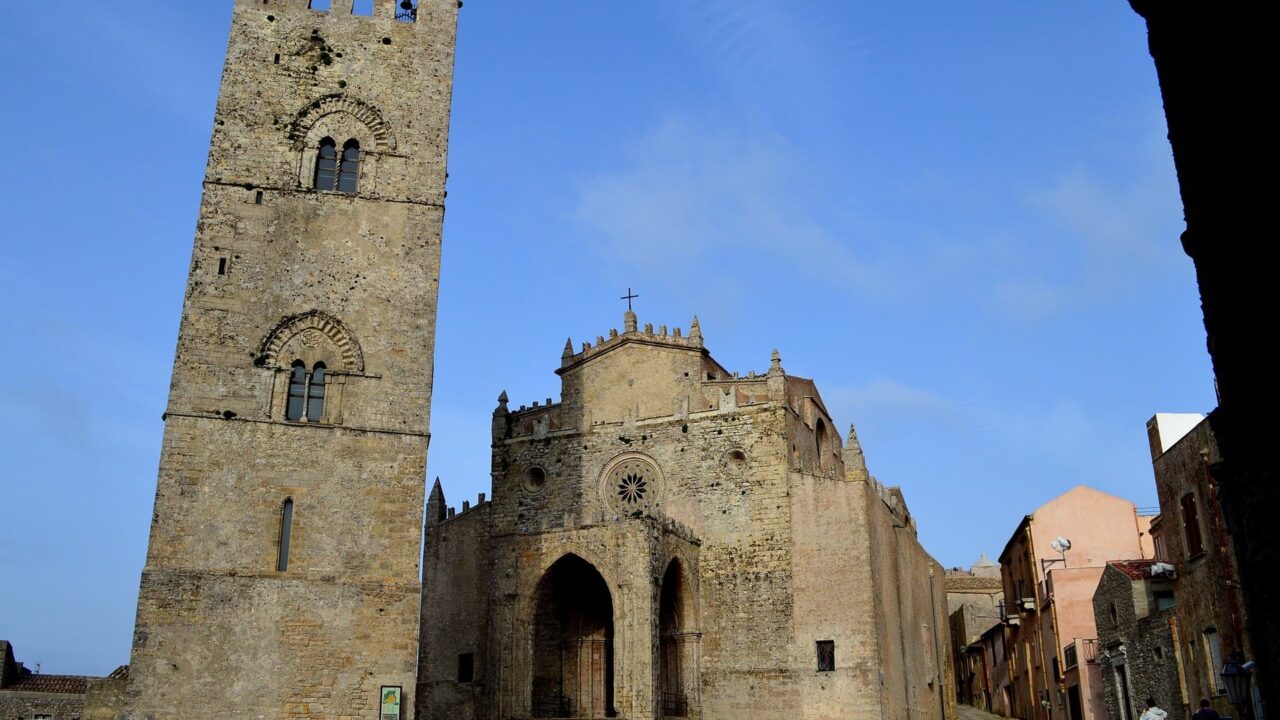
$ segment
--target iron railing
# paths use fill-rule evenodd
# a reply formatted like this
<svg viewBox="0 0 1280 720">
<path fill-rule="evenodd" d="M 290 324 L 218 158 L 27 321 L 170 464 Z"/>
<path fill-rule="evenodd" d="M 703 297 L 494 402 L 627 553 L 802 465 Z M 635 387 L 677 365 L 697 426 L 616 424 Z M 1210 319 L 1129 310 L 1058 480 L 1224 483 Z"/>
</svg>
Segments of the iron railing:
<svg viewBox="0 0 1280 720">
<path fill-rule="evenodd" d="M 412 0 L 402 0 L 396 12 L 396 20 L 403 22 L 416 22 L 417 10 Z"/>
<path fill-rule="evenodd" d="M 662 711 L 664 716 L 669 717 L 688 717 L 688 702 L 687 697 L 684 693 L 662 692 Z"/>
<path fill-rule="evenodd" d="M 1098 639 L 1077 639 L 1063 647 L 1063 672 L 1076 667 L 1081 659 L 1087 664 L 1098 664 Z"/>
</svg>

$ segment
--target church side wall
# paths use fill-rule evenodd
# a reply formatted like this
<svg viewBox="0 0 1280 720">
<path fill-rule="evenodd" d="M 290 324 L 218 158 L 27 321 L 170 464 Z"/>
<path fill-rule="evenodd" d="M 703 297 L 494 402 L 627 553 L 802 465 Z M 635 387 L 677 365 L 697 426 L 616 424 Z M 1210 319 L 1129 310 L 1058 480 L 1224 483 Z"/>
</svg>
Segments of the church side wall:
<svg viewBox="0 0 1280 720">
<path fill-rule="evenodd" d="M 920 546 L 912 525 L 906 521 L 905 508 L 897 512 L 891 510 L 881 498 L 879 488 L 868 482 L 865 492 L 871 541 L 871 564 L 879 613 L 877 637 L 880 649 L 882 717 L 887 719 L 918 720 L 924 718 L 939 719 L 956 715 L 951 665 L 945 660 L 950 638 L 943 568 Z"/>
<path fill-rule="evenodd" d="M 852 718 L 880 719 L 879 662 L 876 643 L 868 640 L 877 635 L 872 566 L 872 551 L 866 520 L 866 505 L 862 490 L 864 484 L 817 477 L 807 473 L 790 473 L 793 558 L 795 632 L 793 652 L 797 669 L 796 680 L 803 703 L 800 717 L 817 719 Z M 835 672 L 817 672 L 816 641 L 831 640 L 835 643 Z"/>
<path fill-rule="evenodd" d="M 490 536 L 490 505 L 486 503 L 448 520 L 428 525 L 424 545 L 420 656 L 417 701 L 417 717 L 423 719 L 480 720 L 487 717 L 485 695 L 488 690 L 487 660 L 488 646 L 489 593 L 493 583 Z M 470 682 L 459 676 L 463 654 L 471 654 L 473 674 Z"/>
</svg>

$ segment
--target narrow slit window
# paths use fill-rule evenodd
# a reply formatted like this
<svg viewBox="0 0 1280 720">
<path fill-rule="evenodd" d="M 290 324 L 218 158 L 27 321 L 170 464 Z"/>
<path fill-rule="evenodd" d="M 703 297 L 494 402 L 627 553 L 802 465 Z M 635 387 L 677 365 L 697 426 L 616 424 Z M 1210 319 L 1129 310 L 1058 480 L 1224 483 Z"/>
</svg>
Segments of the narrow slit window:
<svg viewBox="0 0 1280 720">
<path fill-rule="evenodd" d="M 345 143 L 343 150 L 337 190 L 344 193 L 355 193 L 357 189 L 360 159 L 360 146 L 357 140 L 352 139 Z"/>
<path fill-rule="evenodd" d="M 336 142 L 331 138 L 326 137 L 320 143 L 317 160 L 314 182 L 315 188 L 319 190 L 335 190 L 338 162 L 336 147 Z"/>
<path fill-rule="evenodd" d="M 317 363 L 314 367 L 308 384 L 306 417 L 309 422 L 320 422 L 323 417 L 323 412 L 326 377 L 326 369 L 323 363 Z"/>
<path fill-rule="evenodd" d="M 300 420 L 304 416 L 307 397 L 307 375 L 304 363 L 300 360 L 294 362 L 291 370 L 286 411 L 286 420 Z"/>
<path fill-rule="evenodd" d="M 223 257 L 224 258 L 219 258 L 217 275 L 225 275 L 227 266 L 227 258 Z"/>
<path fill-rule="evenodd" d="M 264 192 L 260 190 L 256 191 L 254 201 L 256 205 L 262 205 L 264 200 Z"/>
<path fill-rule="evenodd" d="M 277 571 L 284 572 L 288 570 L 292 523 L 294 504 L 292 499 L 286 499 L 282 507 L 277 567 Z"/>
</svg>

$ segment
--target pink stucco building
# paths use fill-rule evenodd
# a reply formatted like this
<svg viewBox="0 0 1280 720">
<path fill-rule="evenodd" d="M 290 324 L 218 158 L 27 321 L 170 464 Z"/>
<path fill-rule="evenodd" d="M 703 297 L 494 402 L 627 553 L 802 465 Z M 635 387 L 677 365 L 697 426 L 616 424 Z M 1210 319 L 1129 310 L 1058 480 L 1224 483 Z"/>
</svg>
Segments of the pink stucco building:
<svg viewBox="0 0 1280 720">
<path fill-rule="evenodd" d="M 1099 720 L 1106 717 L 1092 598 L 1107 561 L 1152 557 L 1153 552 L 1149 534 L 1150 518 L 1140 516 L 1132 502 L 1081 485 L 1048 502 L 1023 518 L 1007 543 L 1000 558 L 1007 625 L 1007 660 L 1003 676 L 995 679 L 1007 714 L 1028 720 Z"/>
</svg>

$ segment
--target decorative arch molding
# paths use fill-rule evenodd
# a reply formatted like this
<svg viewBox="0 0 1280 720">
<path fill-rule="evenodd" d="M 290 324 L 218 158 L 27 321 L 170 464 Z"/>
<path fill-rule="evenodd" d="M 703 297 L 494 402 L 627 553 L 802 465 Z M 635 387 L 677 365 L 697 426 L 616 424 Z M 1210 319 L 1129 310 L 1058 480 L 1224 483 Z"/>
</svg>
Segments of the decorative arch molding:
<svg viewBox="0 0 1280 720">
<path fill-rule="evenodd" d="M 308 333 L 317 334 L 330 341 L 337 350 L 345 372 L 364 372 L 364 363 L 362 351 L 356 338 L 340 320 L 319 310 L 313 310 L 287 317 L 280 321 L 267 336 L 263 343 L 257 365 L 284 367 L 279 353 L 295 338 Z M 331 372 L 340 368 L 330 368 Z"/>
<path fill-rule="evenodd" d="M 395 150 L 396 141 L 390 125 L 384 118 L 380 110 L 368 102 L 340 93 L 335 93 L 318 98 L 298 113 L 289 128 L 289 139 L 293 141 L 295 151 L 304 150 L 306 139 L 314 126 L 323 118 L 336 113 L 346 113 L 354 117 L 368 128 L 379 150 Z"/>
</svg>

